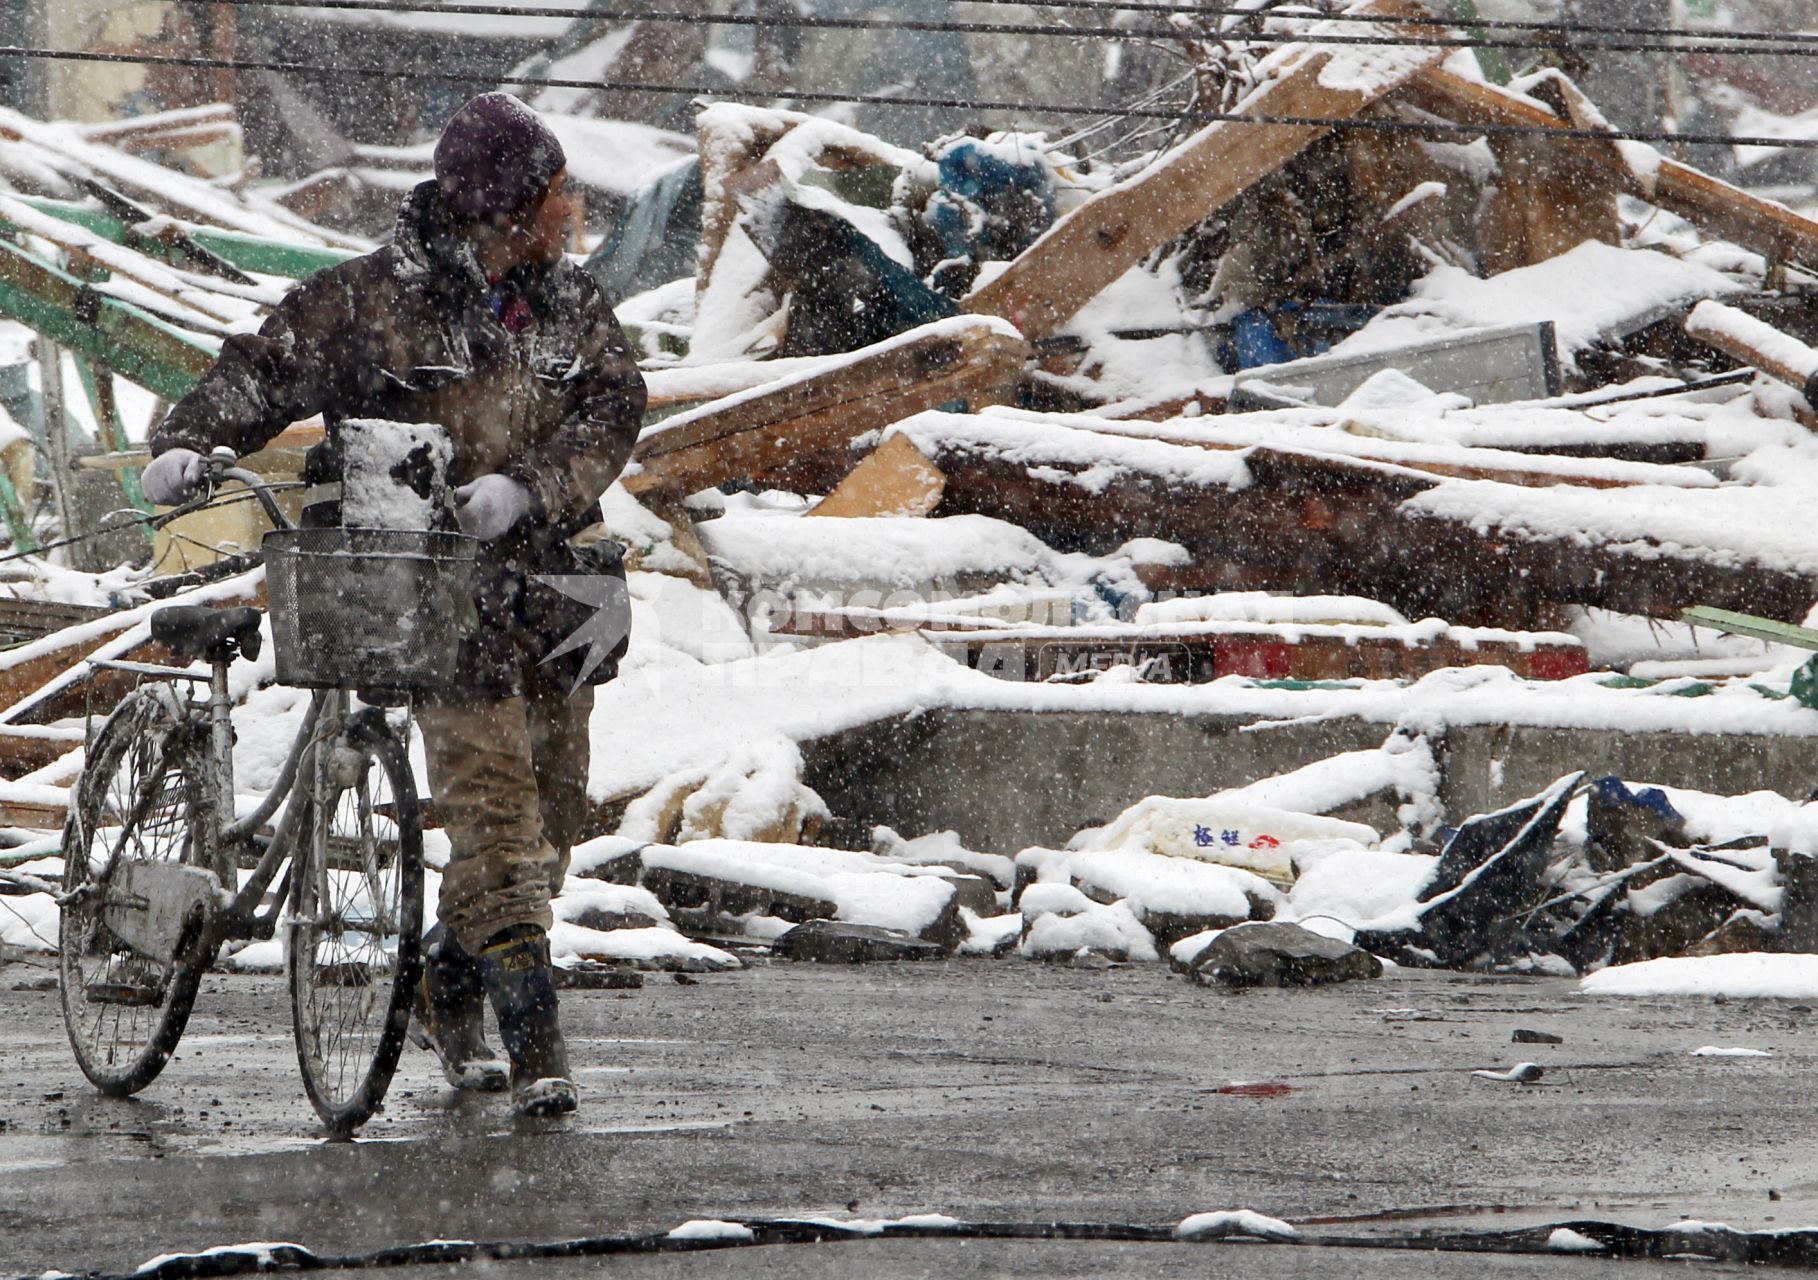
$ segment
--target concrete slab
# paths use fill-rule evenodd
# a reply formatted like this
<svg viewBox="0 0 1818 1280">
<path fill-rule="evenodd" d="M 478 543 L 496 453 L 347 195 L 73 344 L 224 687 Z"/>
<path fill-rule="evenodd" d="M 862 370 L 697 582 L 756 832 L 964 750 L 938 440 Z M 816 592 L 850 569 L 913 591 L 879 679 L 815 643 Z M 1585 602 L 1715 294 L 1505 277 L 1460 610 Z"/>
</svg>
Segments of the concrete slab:
<svg viewBox="0 0 1818 1280">
<path fill-rule="evenodd" d="M 805 744 L 806 781 L 827 800 L 838 820 L 831 835 L 864 846 L 870 827 L 882 822 L 909 836 L 951 828 L 976 850 L 1007 851 L 1062 842 L 1084 827 L 1103 824 L 1146 795 L 1197 796 L 1291 770 L 1338 753 L 1380 746 L 1395 725 L 1354 716 L 1263 723 L 1240 715 L 939 709 L 877 723 Z M 1727 794 L 1767 789 L 1801 801 L 1818 786 L 1818 741 L 1779 735 L 1740 736 L 1503 725 L 1449 726 L 1437 745 L 1443 776 L 1441 800 L 1452 822 L 1531 796 L 1572 770 Z M 1393 831 L 1392 807 L 1379 804 L 1341 815 Z"/>
</svg>

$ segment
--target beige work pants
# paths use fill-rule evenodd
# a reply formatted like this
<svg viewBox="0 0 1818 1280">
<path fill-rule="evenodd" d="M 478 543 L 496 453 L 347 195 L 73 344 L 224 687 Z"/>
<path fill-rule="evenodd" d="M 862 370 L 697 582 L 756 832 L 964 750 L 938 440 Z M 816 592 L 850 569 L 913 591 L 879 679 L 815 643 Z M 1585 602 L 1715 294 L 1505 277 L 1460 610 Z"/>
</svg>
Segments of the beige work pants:
<svg viewBox="0 0 1818 1280">
<path fill-rule="evenodd" d="M 537 686 L 527 696 L 425 705 L 417 711 L 425 746 L 430 790 L 453 848 L 443 878 L 437 917 L 471 953 L 500 931 L 517 924 L 553 925 L 550 900 L 564 882 L 572 845 L 585 820 L 589 753 L 588 722 L 595 691 Z"/>
</svg>

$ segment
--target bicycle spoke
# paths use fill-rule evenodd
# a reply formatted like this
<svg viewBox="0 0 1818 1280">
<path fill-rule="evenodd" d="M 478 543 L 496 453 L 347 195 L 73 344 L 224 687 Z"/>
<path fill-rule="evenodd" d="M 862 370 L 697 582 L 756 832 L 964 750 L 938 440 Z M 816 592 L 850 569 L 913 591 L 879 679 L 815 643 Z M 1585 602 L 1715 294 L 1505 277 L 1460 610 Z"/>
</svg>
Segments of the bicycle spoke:
<svg viewBox="0 0 1818 1280">
<path fill-rule="evenodd" d="M 80 1067 L 99 1088 L 115 1094 L 133 1093 L 157 1076 L 183 1029 L 204 958 L 191 955 L 189 965 L 159 958 L 170 951 L 145 951 L 127 941 L 110 922 L 132 917 L 140 899 L 121 893 L 116 881 L 128 867 L 196 863 L 205 771 L 183 718 L 188 712 L 166 692 L 149 687 L 129 695 L 98 733 L 76 792 L 65 834 L 65 889 L 71 892 L 63 911 L 59 963 L 65 1023 Z"/>
<path fill-rule="evenodd" d="M 305 890 L 298 898 L 291 967 L 300 1059 L 313 1102 L 331 1127 L 351 1128 L 366 1117 L 382 1095 L 396 1059 L 409 1003 L 421 909 L 420 836 L 380 813 L 404 765 L 401 748 L 392 740 L 379 743 L 383 758 L 364 748 L 353 786 L 320 793 L 310 801 L 306 844 L 311 865 L 301 871 Z M 342 753 L 355 749 L 344 740 L 323 747 Z"/>
</svg>

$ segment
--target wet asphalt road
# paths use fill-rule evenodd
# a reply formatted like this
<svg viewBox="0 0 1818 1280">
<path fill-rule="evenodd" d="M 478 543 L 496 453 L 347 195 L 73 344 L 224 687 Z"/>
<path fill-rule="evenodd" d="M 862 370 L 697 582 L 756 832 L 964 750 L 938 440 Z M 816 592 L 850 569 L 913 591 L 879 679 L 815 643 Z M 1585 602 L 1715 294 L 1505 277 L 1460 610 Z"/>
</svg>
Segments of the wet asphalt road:
<svg viewBox="0 0 1818 1280">
<path fill-rule="evenodd" d="M 1773 1001 L 1587 1000 L 1570 981 L 1411 974 L 1324 991 L 1227 994 L 1196 988 L 1154 966 L 1095 972 L 1006 960 L 850 968 L 776 964 L 682 983 L 654 974 L 644 991 L 567 993 L 563 1011 L 586 1099 L 577 1119 L 528 1129 L 512 1123 L 497 1100 L 464 1100 L 443 1087 L 427 1056 L 409 1047 L 386 1110 L 354 1145 L 321 1142 L 297 1077 L 280 979 L 211 977 L 175 1062 L 139 1099 L 104 1100 L 83 1083 L 64 1042 L 54 991 L 37 990 L 46 967 L 0 965 L 0 1277 L 47 1269 L 126 1271 L 157 1254 L 250 1240 L 293 1241 L 335 1256 L 436 1238 L 541 1240 L 665 1230 L 687 1219 L 810 1215 L 881 1218 L 934 1211 L 972 1220 L 1168 1223 L 1202 1210 L 1242 1206 L 1300 1223 L 1307 1232 L 1376 1235 L 1507 1228 L 1583 1217 L 1660 1227 L 1689 1216 L 1757 1230 L 1818 1225 L 1818 1120 L 1809 1083 L 1818 1047 L 1810 1009 Z M 1636 1275 L 1679 1264 L 1229 1245 L 1115 1245 L 897 1240 L 698 1254 L 400 1269 L 409 1277 L 725 1276 L 1188 1276 L 1239 1268 L 1248 1276 Z M 1534 1087 L 1487 1083 L 1470 1073 L 1526 1059 L 1549 1069 Z M 1691 1057 L 1703 1044 L 1771 1050 L 1770 1058 Z M 1560 1034 L 1563 1045 L 1510 1044 L 1516 1027 Z"/>
</svg>

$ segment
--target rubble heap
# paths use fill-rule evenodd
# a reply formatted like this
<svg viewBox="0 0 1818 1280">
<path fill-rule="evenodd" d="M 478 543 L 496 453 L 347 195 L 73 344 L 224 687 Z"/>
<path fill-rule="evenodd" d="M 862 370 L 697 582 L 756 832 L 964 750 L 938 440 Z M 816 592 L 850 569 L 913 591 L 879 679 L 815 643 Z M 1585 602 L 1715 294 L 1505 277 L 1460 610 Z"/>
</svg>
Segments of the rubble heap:
<svg viewBox="0 0 1818 1280">
<path fill-rule="evenodd" d="M 1559 71 L 1492 85 L 1467 53 L 1433 45 L 1221 42 L 1217 106 L 1290 124 L 1219 119 L 1129 162 L 1095 160 L 1039 135 L 974 131 L 907 148 L 817 116 L 719 103 L 698 114 L 695 151 L 623 193 L 591 259 L 645 361 L 651 411 L 631 468 L 606 497 L 606 532 L 627 544 L 637 625 L 622 675 L 598 703 L 591 832 L 558 910 L 557 951 L 573 962 L 733 966 L 739 946 L 828 960 L 985 954 L 1104 963 L 1169 960 L 1209 983 L 1306 982 L 1375 976 L 1384 962 L 1573 971 L 1689 953 L 1810 946 L 1810 824 L 1797 748 L 1818 731 L 1818 633 L 1801 628 L 1818 597 L 1818 546 L 1802 507 L 1818 462 L 1817 221 L 1610 132 L 1595 104 Z M 0 495 L 18 549 L 53 531 L 32 504 L 31 451 L 45 453 L 64 514 L 85 470 L 135 502 L 144 395 L 180 396 L 228 334 L 256 325 L 289 282 L 367 245 L 299 218 L 298 202 L 186 179 L 141 157 L 233 123 L 218 112 L 87 130 L 0 116 L 0 310 L 77 361 L 97 438 L 81 463 L 58 463 L 64 432 L 19 426 L 27 466 Z M 86 728 L 121 692 L 82 664 L 95 656 L 162 660 L 145 624 L 155 596 L 223 603 L 261 600 L 252 515 L 235 527 L 173 525 L 153 551 L 158 578 L 39 569 L 13 585 L 21 644 L 0 652 L 0 820 L 15 832 L 14 877 L 46 874 Z M 263 741 L 286 739 L 302 704 L 249 668 L 239 777 L 260 785 Z M 13 894 L 0 939 L 37 946 L 55 918 L 38 891 Z M 321 426 L 299 423 L 253 465 L 291 475 Z M 1790 746 L 1726 757 L 1712 746 L 1735 733 Z M 1301 30 L 1327 38 L 1397 31 L 1335 20 Z M 1405 0 L 1369 0 L 1349 16 L 1410 17 Z M 252 946 L 229 962 L 259 968 L 275 956 Z"/>
</svg>

